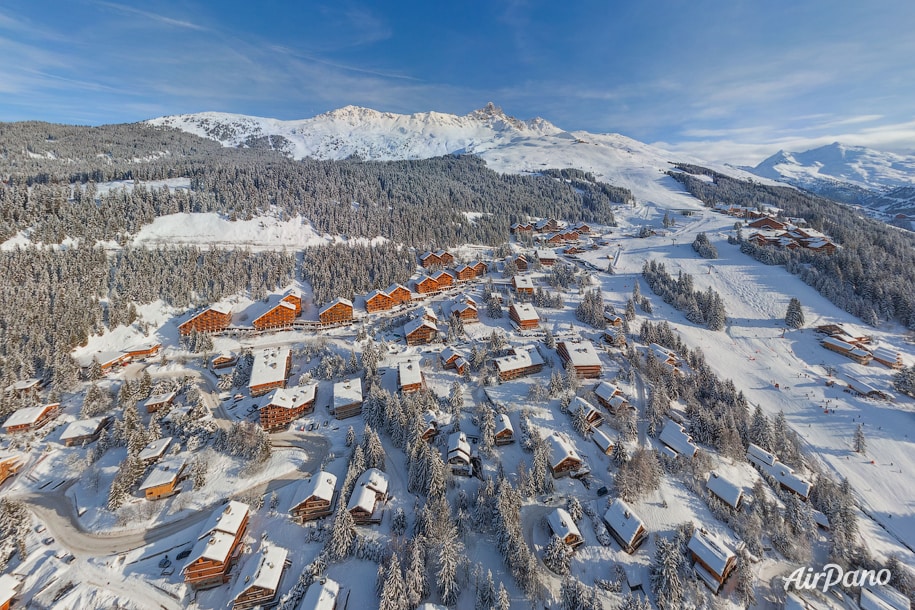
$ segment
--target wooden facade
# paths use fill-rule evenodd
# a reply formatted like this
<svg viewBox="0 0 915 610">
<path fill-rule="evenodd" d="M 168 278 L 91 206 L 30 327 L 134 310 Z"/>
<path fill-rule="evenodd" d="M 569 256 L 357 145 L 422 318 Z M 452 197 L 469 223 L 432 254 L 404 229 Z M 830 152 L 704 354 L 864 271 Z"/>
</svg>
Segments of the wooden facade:
<svg viewBox="0 0 915 610">
<path fill-rule="evenodd" d="M 13 412 L 6 420 L 3 425 L 7 433 L 16 433 L 33 431 L 41 428 L 59 415 L 60 409 L 60 403 L 52 403 L 41 406 L 23 408 Z"/>
<path fill-rule="evenodd" d="M 433 277 L 425 276 L 415 282 L 416 291 L 420 294 L 425 294 L 439 291 L 439 284 Z"/>
<path fill-rule="evenodd" d="M 253 320 L 252 325 L 256 330 L 264 330 L 286 328 L 292 327 L 291 326 L 297 316 L 295 304 L 285 300 L 278 303 L 263 314 Z"/>
<path fill-rule="evenodd" d="M 437 284 L 439 290 L 443 290 L 453 285 L 455 281 L 455 277 L 450 271 L 442 270 L 432 276 L 432 278 Z"/>
<path fill-rule="evenodd" d="M 186 464 L 183 458 L 175 458 L 156 465 L 145 481 L 141 484 L 140 489 L 144 494 L 147 502 L 169 497 L 176 494 L 178 484 L 186 478 L 184 475 Z"/>
<path fill-rule="evenodd" d="M 462 303 L 451 309 L 452 316 L 457 317 L 466 323 L 473 323 L 479 321 L 479 316 L 477 308 L 474 306 L 466 303 Z"/>
<path fill-rule="evenodd" d="M 226 329 L 230 325 L 232 316 L 230 308 L 223 306 L 211 306 L 178 326 L 181 335 L 189 335 L 194 332 L 203 333 L 209 333 L 218 332 Z"/>
<path fill-rule="evenodd" d="M 533 306 L 529 304 L 525 304 L 513 303 L 509 309 L 509 318 L 522 330 L 530 330 L 538 328 L 540 324 L 540 318 Z"/>
<path fill-rule="evenodd" d="M 455 270 L 457 280 L 462 281 L 467 281 L 475 278 L 476 274 L 475 269 L 468 265 L 463 265 Z"/>
<path fill-rule="evenodd" d="M 139 360 L 154 356 L 154 355 L 158 354 L 161 349 L 162 345 L 160 342 L 153 341 L 142 345 L 136 346 L 126 351 L 126 355 L 130 357 L 133 360 Z"/>
<path fill-rule="evenodd" d="M 404 335 L 406 343 L 411 346 L 427 344 L 432 342 L 437 337 L 437 328 L 434 324 L 423 318 L 419 318 L 407 323 L 404 327 Z"/>
<path fill-rule="evenodd" d="M 324 471 L 319 471 L 309 480 L 301 481 L 297 496 L 289 512 L 293 519 L 301 523 L 325 517 L 332 513 L 337 494 L 336 490 L 337 476 Z"/>
<path fill-rule="evenodd" d="M 572 343 L 563 341 L 557 344 L 557 352 L 561 359 L 566 369 L 573 366 L 579 378 L 599 378 L 602 370 L 602 366 L 596 351 L 591 343 L 587 341 L 583 341 L 580 343 Z"/>
<path fill-rule="evenodd" d="M 7 479 L 16 474 L 23 464 L 23 462 L 18 455 L 7 455 L 3 456 L 0 456 L 0 485 Z"/>
<path fill-rule="evenodd" d="M 391 299 L 395 305 L 397 304 L 408 303 L 412 300 L 412 296 L 409 290 L 401 284 L 392 284 L 385 292 Z"/>
<path fill-rule="evenodd" d="M 367 312 L 372 313 L 378 311 L 384 311 L 393 308 L 394 302 L 392 298 L 386 293 L 379 290 L 375 290 L 366 297 L 366 302 L 365 306 Z"/>
<path fill-rule="evenodd" d="M 191 555 L 191 559 L 184 569 L 185 582 L 197 589 L 209 588 L 229 582 L 229 572 L 241 553 L 242 541 L 247 531 L 250 510 L 246 504 L 232 501 L 215 518 L 210 521 L 201 533 Z"/>
<path fill-rule="evenodd" d="M 259 417 L 261 425 L 266 431 L 271 432 L 285 429 L 293 421 L 306 414 L 313 412 L 316 398 L 316 384 L 310 384 L 306 386 L 299 386 L 292 388 L 275 390 L 269 403 L 259 408 Z"/>
<path fill-rule="evenodd" d="M 286 549 L 265 543 L 258 557 L 251 557 L 240 575 L 233 601 L 232 610 L 251 610 L 255 608 L 269 608 L 273 606 L 277 595 L 279 586 L 286 569 L 291 566 L 291 562 L 287 557 L 288 553 Z"/>
<path fill-rule="evenodd" d="M 319 319 L 321 323 L 327 325 L 353 321 L 353 303 L 347 299 L 342 298 L 338 298 L 319 311 Z"/>
<path fill-rule="evenodd" d="M 285 302 L 294 306 L 295 316 L 301 315 L 302 309 L 302 298 L 300 293 L 295 290 L 291 290 L 282 297 L 281 302 Z"/>
</svg>

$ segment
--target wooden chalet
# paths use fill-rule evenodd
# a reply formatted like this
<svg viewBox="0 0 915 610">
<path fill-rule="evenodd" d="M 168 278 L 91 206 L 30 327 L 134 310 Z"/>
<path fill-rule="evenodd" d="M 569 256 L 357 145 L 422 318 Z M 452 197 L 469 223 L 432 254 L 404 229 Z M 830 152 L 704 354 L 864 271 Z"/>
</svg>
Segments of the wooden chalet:
<svg viewBox="0 0 915 610">
<path fill-rule="evenodd" d="M 632 555 L 648 538 L 648 533 L 643 522 L 632 510 L 623 499 L 615 498 L 604 514 L 603 519 L 610 533 L 625 552 Z"/>
<path fill-rule="evenodd" d="M 550 267 L 554 265 L 557 259 L 556 253 L 551 249 L 540 248 L 542 249 L 536 249 L 535 254 L 537 258 L 544 267 Z"/>
<path fill-rule="evenodd" d="M 521 272 L 525 272 L 529 270 L 529 262 L 527 258 L 524 254 L 519 254 L 509 259 L 513 262 L 517 270 Z"/>
<path fill-rule="evenodd" d="M 432 252 L 426 252 L 419 256 L 419 261 L 421 266 L 428 269 L 429 268 L 442 265 L 442 261 L 436 253 Z"/>
<path fill-rule="evenodd" d="M 623 328 L 623 318 L 617 314 L 608 312 L 605 311 L 603 315 L 605 321 L 608 326 L 618 328 Z"/>
<path fill-rule="evenodd" d="M 584 464 L 582 459 L 574 448 L 571 442 L 555 433 L 546 438 L 551 454 L 550 469 L 554 478 L 560 478 L 580 470 Z"/>
<path fill-rule="evenodd" d="M 401 393 L 411 393 L 421 390 L 425 385 L 425 381 L 424 376 L 418 361 L 406 361 L 398 363 L 398 387 Z"/>
<path fill-rule="evenodd" d="M 6 387 L 6 392 L 17 397 L 36 396 L 45 385 L 43 380 L 36 378 L 31 378 L 17 381 Z"/>
<path fill-rule="evenodd" d="M 427 442 L 431 442 L 439 433 L 438 417 L 432 411 L 427 411 L 423 413 L 423 431 L 421 435 L 421 439 Z"/>
<path fill-rule="evenodd" d="M 279 347 L 259 351 L 255 355 L 248 386 L 252 397 L 262 396 L 275 389 L 284 388 L 291 369 L 291 349 L 287 347 Z"/>
<path fill-rule="evenodd" d="M 376 524 L 381 522 L 378 505 L 387 501 L 389 482 L 388 475 L 376 468 L 369 468 L 357 480 L 347 508 L 357 525 Z"/>
<path fill-rule="evenodd" d="M 259 421 L 264 430 L 271 432 L 285 429 L 293 421 L 306 414 L 313 412 L 315 404 L 317 387 L 316 382 L 305 385 L 288 388 L 281 388 L 274 390 L 268 402 L 259 408 Z"/>
<path fill-rule="evenodd" d="M 533 230 L 537 232 L 549 232 L 558 231 L 560 228 L 560 223 L 556 219 L 550 218 L 547 218 L 536 221 L 533 225 Z"/>
<path fill-rule="evenodd" d="M 590 403 L 581 397 L 575 396 L 571 401 L 568 407 L 570 416 L 577 417 L 581 412 L 591 428 L 596 428 L 601 426 L 603 422 L 603 418 L 600 412 Z"/>
<path fill-rule="evenodd" d="M 434 324 L 438 324 L 439 320 L 432 307 L 428 306 L 421 307 L 422 319 Z"/>
<path fill-rule="evenodd" d="M 658 438 L 669 451 L 665 451 L 669 457 L 677 457 L 682 456 L 688 459 L 693 458 L 698 451 L 698 447 L 692 442 L 692 438 L 688 435 L 684 427 L 670 419 L 667 419 Z"/>
<path fill-rule="evenodd" d="M 114 417 L 108 416 L 99 416 L 91 418 L 72 422 L 66 427 L 61 435 L 60 440 L 67 446 L 81 446 L 96 441 L 100 436 L 102 431 L 112 423 Z"/>
<path fill-rule="evenodd" d="M 454 368 L 457 374 L 462 376 L 470 370 L 470 363 L 464 357 L 460 357 L 455 360 L 453 369 Z"/>
<path fill-rule="evenodd" d="M 178 494 L 177 486 L 185 477 L 186 460 L 182 457 L 176 456 L 155 464 L 138 489 L 144 493 L 146 500 L 152 501 Z"/>
<path fill-rule="evenodd" d="M 319 319 L 322 325 L 331 325 L 351 322 L 353 319 L 353 305 L 351 301 L 341 297 L 339 297 L 324 307 L 319 312 Z"/>
<path fill-rule="evenodd" d="M 6 420 L 3 425 L 6 433 L 9 434 L 34 431 L 39 429 L 58 416 L 60 411 L 60 403 L 50 403 L 45 405 L 22 408 L 12 413 Z"/>
<path fill-rule="evenodd" d="M 691 554 L 696 575 L 715 593 L 719 592 L 724 583 L 736 567 L 737 561 L 737 555 L 719 538 L 698 528 L 694 533 L 687 546 Z"/>
<path fill-rule="evenodd" d="M 424 318 L 417 318 L 407 322 L 404 326 L 404 335 L 406 343 L 411 346 L 427 344 L 435 340 L 437 336 L 438 330 L 435 324 Z"/>
<path fill-rule="evenodd" d="M 220 370 L 236 366 L 238 359 L 236 355 L 230 352 L 224 352 L 213 357 L 210 362 L 212 370 Z"/>
<path fill-rule="evenodd" d="M 822 339 L 821 343 L 825 348 L 845 356 L 862 365 L 866 365 L 871 361 L 873 357 L 870 352 L 862 348 L 830 336 Z"/>
<path fill-rule="evenodd" d="M 485 275 L 488 271 L 488 266 L 485 262 L 481 261 L 475 261 L 470 265 L 474 268 L 476 277 L 481 277 Z"/>
<path fill-rule="evenodd" d="M 591 438 L 604 454 L 609 456 L 612 452 L 615 443 L 603 432 L 599 430 L 591 430 Z"/>
<path fill-rule="evenodd" d="M 290 328 L 297 316 L 295 303 L 289 301 L 281 300 L 252 321 L 253 329 L 261 331 L 275 329 Z"/>
<path fill-rule="evenodd" d="M 493 358 L 493 362 L 497 369 L 500 380 L 504 381 L 540 372 L 544 366 L 544 361 L 536 348 L 526 349 L 518 348 L 513 350 L 513 354 L 505 356 Z"/>
<path fill-rule="evenodd" d="M 457 267 L 454 271 L 457 281 L 468 281 L 474 279 L 476 276 L 476 271 L 473 267 L 468 264 L 464 264 Z"/>
<path fill-rule="evenodd" d="M 164 408 L 172 406 L 177 395 L 173 390 L 172 392 L 154 395 L 142 401 L 138 406 L 145 409 L 147 413 L 154 413 Z"/>
<path fill-rule="evenodd" d="M 416 292 L 420 294 L 425 294 L 437 292 L 440 290 L 437 280 L 430 276 L 426 276 L 414 281 Z"/>
<path fill-rule="evenodd" d="M 625 332 L 620 328 L 609 326 L 602 334 L 602 338 L 604 342 L 614 347 L 625 347 L 627 344 L 627 338 Z"/>
<path fill-rule="evenodd" d="M 495 416 L 495 428 L 494 441 L 495 445 L 499 446 L 514 443 L 514 430 L 508 415 L 504 413 L 500 413 Z"/>
<path fill-rule="evenodd" d="M 447 462 L 451 468 L 452 474 L 467 476 L 471 476 L 473 472 L 472 461 L 472 452 L 471 447 L 464 432 L 461 431 L 450 434 L 448 440 Z"/>
<path fill-rule="evenodd" d="M 616 413 L 621 409 L 631 407 L 619 387 L 606 381 L 600 381 L 593 390 L 599 403 L 611 412 Z"/>
<path fill-rule="evenodd" d="M 437 283 L 438 290 L 444 290 L 454 285 L 456 279 L 452 272 L 445 270 L 441 270 L 432 275 L 432 279 Z"/>
<path fill-rule="evenodd" d="M 151 441 L 141 450 L 137 456 L 140 461 L 148 465 L 157 461 L 163 456 L 173 440 L 172 437 L 164 437 Z"/>
<path fill-rule="evenodd" d="M 232 610 L 250 610 L 256 607 L 271 607 L 276 598 L 285 569 L 291 565 L 291 561 L 287 559 L 288 551 L 283 548 L 270 544 L 265 541 L 259 553 L 255 556 L 250 557 L 238 576 L 232 598 Z"/>
<path fill-rule="evenodd" d="M 365 303 L 366 311 L 370 313 L 392 309 L 394 305 L 394 301 L 391 296 L 384 292 L 376 289 L 367 295 Z"/>
<path fill-rule="evenodd" d="M 784 230 L 789 226 L 788 223 L 780 221 L 773 217 L 769 216 L 764 216 L 748 223 L 746 227 L 755 229 L 776 230 L 780 231 Z"/>
<path fill-rule="evenodd" d="M 567 241 L 565 234 L 561 232 L 555 232 L 550 234 L 544 239 L 545 243 L 549 244 L 553 246 L 559 246 Z"/>
<path fill-rule="evenodd" d="M 80 359 L 80 366 L 85 370 L 91 370 L 95 363 L 98 363 L 101 373 L 106 375 L 119 367 L 127 364 L 131 361 L 131 357 L 124 351 L 109 350 L 111 351 L 99 351 Z"/>
<path fill-rule="evenodd" d="M 534 286 L 532 278 L 527 276 L 516 275 L 512 277 L 512 287 L 517 294 L 523 294 L 532 295 L 534 292 Z"/>
<path fill-rule="evenodd" d="M 12 607 L 12 603 L 20 591 L 22 584 L 22 580 L 11 574 L 2 574 L 0 577 L 0 610 L 8 610 Z"/>
<path fill-rule="evenodd" d="M 362 379 L 358 377 L 350 380 L 341 381 L 334 384 L 333 389 L 332 407 L 334 417 L 339 420 L 359 415 L 362 413 L 363 397 Z"/>
<path fill-rule="evenodd" d="M 873 360 L 893 370 L 902 370 L 905 366 L 901 353 L 892 349 L 884 347 L 878 347 L 871 352 Z"/>
<path fill-rule="evenodd" d="M 440 360 L 443 368 L 447 369 L 454 368 L 457 360 L 461 358 L 466 358 L 465 354 L 458 350 L 450 346 L 446 346 L 440 353 Z"/>
<path fill-rule="evenodd" d="M 796 494 L 802 499 L 806 501 L 812 488 L 812 483 L 795 473 L 793 469 L 778 460 L 776 456 L 756 445 L 751 443 L 748 447 L 746 456 L 749 462 L 766 474 L 774 478 L 779 484 L 781 488 Z"/>
<path fill-rule="evenodd" d="M 319 471 L 310 478 L 300 482 L 290 510 L 291 518 L 301 523 L 321 518 L 332 514 L 337 494 L 337 476 L 324 471 Z"/>
<path fill-rule="evenodd" d="M 596 350 L 590 341 L 585 340 L 575 343 L 564 341 L 557 343 L 557 352 L 567 371 L 570 367 L 574 368 L 579 378 L 599 378 L 602 371 L 602 367 L 600 359 Z"/>
<path fill-rule="evenodd" d="M 730 481 L 715 471 L 711 471 L 706 482 L 706 486 L 710 493 L 735 510 L 739 508 L 743 500 L 743 490 L 741 486 Z"/>
<path fill-rule="evenodd" d="M 183 570 L 186 583 L 198 590 L 222 585 L 229 581 L 229 571 L 241 554 L 243 539 L 247 530 L 250 511 L 248 505 L 235 501 L 231 501 L 226 505 L 216 510 L 200 531 L 197 542 L 194 546 Z"/>
<path fill-rule="evenodd" d="M 546 516 L 546 523 L 552 534 L 558 536 L 566 544 L 574 549 L 583 544 L 584 540 L 576 524 L 568 512 L 562 508 L 556 508 Z"/>
<path fill-rule="evenodd" d="M 412 294 L 406 287 L 398 283 L 394 283 L 387 288 L 384 292 L 389 296 L 395 305 L 406 303 L 409 303 L 412 299 Z"/>
<path fill-rule="evenodd" d="M 454 264 L 455 259 L 453 255 L 449 252 L 445 250 L 439 250 L 434 253 L 438 258 L 442 266 L 450 266 Z"/>
<path fill-rule="evenodd" d="M 536 310 L 532 304 L 526 303 L 513 303 L 509 309 L 509 317 L 520 330 L 532 330 L 538 328 L 540 324 L 540 319 Z"/>
<path fill-rule="evenodd" d="M 572 224 L 569 228 L 581 234 L 589 234 L 592 230 L 591 226 L 584 222 L 579 222 Z"/>
<path fill-rule="evenodd" d="M 125 352 L 128 357 L 132 360 L 142 360 L 154 356 L 160 352 L 162 346 L 161 342 L 155 341 L 149 341 L 142 344 L 134 346 Z"/>
<path fill-rule="evenodd" d="M 511 233 L 529 232 L 533 231 L 533 224 L 528 222 L 517 222 L 511 224 L 510 229 Z"/>
<path fill-rule="evenodd" d="M 479 314 L 476 306 L 465 302 L 461 302 L 451 308 L 451 315 L 458 318 L 465 323 L 472 323 L 479 322 Z"/>
<path fill-rule="evenodd" d="M 323 577 L 312 582 L 309 586 L 297 610 L 345 610 L 347 601 L 341 593 L 341 587 L 335 580 Z"/>
<path fill-rule="evenodd" d="M 867 398 L 872 398 L 884 400 L 890 400 L 893 398 L 890 394 L 851 376 L 846 376 L 846 385 L 850 391 Z"/>
<path fill-rule="evenodd" d="M 180 334 L 186 336 L 194 332 L 203 333 L 209 333 L 218 332 L 226 329 L 231 323 L 231 307 L 227 304 L 215 304 L 200 312 L 178 326 Z"/>
<path fill-rule="evenodd" d="M 20 455 L 5 453 L 0 455 L 0 484 L 17 473 L 24 463 L 24 461 Z"/>
</svg>

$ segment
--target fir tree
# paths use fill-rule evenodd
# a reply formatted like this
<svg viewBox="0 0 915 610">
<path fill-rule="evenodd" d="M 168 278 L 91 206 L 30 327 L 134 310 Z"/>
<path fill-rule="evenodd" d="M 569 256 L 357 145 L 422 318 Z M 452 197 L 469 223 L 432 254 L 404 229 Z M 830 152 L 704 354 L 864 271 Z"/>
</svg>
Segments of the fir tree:
<svg viewBox="0 0 915 610">
<path fill-rule="evenodd" d="M 785 320 L 787 327 L 795 329 L 800 328 L 805 324 L 805 319 L 800 301 L 796 298 L 792 297 L 789 302 L 787 309 Z"/>
<path fill-rule="evenodd" d="M 565 576 L 569 574 L 571 562 L 571 549 L 560 537 L 554 534 L 551 539 L 544 552 L 543 561 L 548 568 L 555 573 L 561 576 Z"/>
<path fill-rule="evenodd" d="M 862 454 L 866 454 L 866 441 L 863 428 L 863 424 L 859 423 L 858 424 L 855 431 L 854 442 L 854 448 L 855 452 Z"/>
</svg>

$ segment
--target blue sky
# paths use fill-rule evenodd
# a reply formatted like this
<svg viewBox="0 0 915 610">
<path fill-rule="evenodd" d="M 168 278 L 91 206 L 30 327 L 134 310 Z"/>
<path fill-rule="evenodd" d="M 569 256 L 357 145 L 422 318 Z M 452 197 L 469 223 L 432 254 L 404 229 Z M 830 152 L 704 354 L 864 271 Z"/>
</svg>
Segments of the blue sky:
<svg viewBox="0 0 915 610">
<path fill-rule="evenodd" d="M 3 0 L 0 11 L 0 121 L 35 120 L 87 124 L 139 121 L 161 115 L 214 110 L 288 119 L 305 118 L 349 104 L 405 113 L 433 110 L 463 115 L 491 100 L 519 119 L 541 116 L 566 129 L 619 133 L 713 160 L 754 163 L 779 149 L 800 150 L 834 141 L 902 152 L 915 153 L 915 1 L 878 0 L 874 2 L 751 0 L 552 1 L 366 2 L 285 0 L 199 1 Z"/>
</svg>

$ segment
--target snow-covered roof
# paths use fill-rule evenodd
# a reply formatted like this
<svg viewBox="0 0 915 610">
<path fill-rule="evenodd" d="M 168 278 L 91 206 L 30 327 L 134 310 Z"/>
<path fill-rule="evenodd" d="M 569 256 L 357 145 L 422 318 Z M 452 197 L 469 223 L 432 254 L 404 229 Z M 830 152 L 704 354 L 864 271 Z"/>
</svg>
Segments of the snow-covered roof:
<svg viewBox="0 0 915 610">
<path fill-rule="evenodd" d="M 448 610 L 446 606 L 435 604 L 430 602 L 426 602 L 417 607 L 417 610 Z"/>
<path fill-rule="evenodd" d="M 543 365 L 543 360 L 539 353 L 536 349 L 519 349 L 515 354 L 494 358 L 493 361 L 500 373 L 511 371 L 535 365 Z"/>
<path fill-rule="evenodd" d="M 771 453 L 752 443 L 748 445 L 747 454 L 747 458 L 752 463 L 763 466 L 773 466 L 776 461 L 776 457 Z"/>
<path fill-rule="evenodd" d="M 393 283 L 385 289 L 385 293 L 390 296 L 394 292 L 398 290 L 398 289 L 403 290 L 410 291 L 406 287 L 398 283 Z"/>
<path fill-rule="evenodd" d="M 334 384 L 333 389 L 333 408 L 336 409 L 362 402 L 363 398 L 362 385 L 361 377 L 349 380 L 341 381 Z"/>
<path fill-rule="evenodd" d="M 622 393 L 620 389 L 617 386 L 606 381 L 600 381 L 594 389 L 595 395 L 604 400 L 609 402 L 611 398 Z"/>
<path fill-rule="evenodd" d="M 644 529 L 644 522 L 634 513 L 626 502 L 620 498 L 616 498 L 610 505 L 605 513 L 603 518 L 606 524 L 623 540 L 628 544 L 632 544 L 638 534 L 640 529 Z"/>
<path fill-rule="evenodd" d="M 844 351 L 852 352 L 855 348 L 855 346 L 851 344 L 831 336 L 822 338 L 822 343 Z"/>
<path fill-rule="evenodd" d="M 498 434 L 507 431 L 512 434 L 514 434 L 514 430 L 508 415 L 504 413 L 496 414 L 495 421 L 495 434 Z"/>
<path fill-rule="evenodd" d="M 10 574 L 0 575 L 0 605 L 10 601 L 16 594 L 22 582 L 17 578 Z"/>
<path fill-rule="evenodd" d="M 513 285 L 517 288 L 533 289 L 533 281 L 531 277 L 527 276 L 517 276 L 517 275 L 513 277 Z"/>
<path fill-rule="evenodd" d="M 446 346 L 439 355 L 444 363 L 452 359 L 452 357 L 465 357 L 465 355 L 460 351 L 450 346 Z"/>
<path fill-rule="evenodd" d="M 557 258 L 555 251 L 551 249 L 542 248 L 540 249 L 536 249 L 535 252 L 536 255 L 539 260 L 553 260 Z"/>
<path fill-rule="evenodd" d="M 565 459 L 570 458 L 580 461 L 582 460 L 571 443 L 564 438 L 555 433 L 547 436 L 547 441 L 550 447 L 551 453 L 551 465 L 554 467 L 558 465 Z"/>
<path fill-rule="evenodd" d="M 656 358 L 663 361 L 674 360 L 674 361 L 678 360 L 675 352 L 667 348 L 656 343 L 651 343 L 650 348 L 654 353 Z"/>
<path fill-rule="evenodd" d="M 600 412 L 590 403 L 581 397 L 575 396 L 570 403 L 568 407 L 570 413 L 574 415 L 580 412 L 583 412 L 585 416 L 590 419 L 595 415 L 600 416 Z"/>
<path fill-rule="evenodd" d="M 20 392 L 33 388 L 37 387 L 41 384 L 41 380 L 37 378 L 29 378 L 29 379 L 17 381 L 10 385 L 8 389 L 15 391 Z"/>
<path fill-rule="evenodd" d="M 422 317 L 427 319 L 430 321 L 438 321 L 438 318 L 434 311 L 432 307 L 428 306 L 423 306 L 420 310 L 422 313 Z"/>
<path fill-rule="evenodd" d="M 236 600 L 248 590 L 254 587 L 272 591 L 277 591 L 283 572 L 288 550 L 265 542 L 258 556 L 249 558 L 244 569 L 238 576 L 235 593 L 231 599 Z"/>
<path fill-rule="evenodd" d="M 707 487 L 712 493 L 729 505 L 736 508 L 743 492 L 742 487 L 728 480 L 715 471 L 711 471 L 707 480 Z"/>
<path fill-rule="evenodd" d="M 369 488 L 361 486 L 357 486 L 352 493 L 346 510 L 351 511 L 358 507 L 368 513 L 372 513 L 377 500 L 376 492 Z"/>
<path fill-rule="evenodd" d="M 532 304 L 528 303 L 513 303 L 512 308 L 515 312 L 515 314 L 519 320 L 523 322 L 528 321 L 539 321 L 540 319 L 536 310 Z"/>
<path fill-rule="evenodd" d="M 35 423 L 42 415 L 48 407 L 53 405 L 44 405 L 42 406 L 37 406 L 21 408 L 11 414 L 3 424 L 6 429 L 14 426 L 31 425 Z"/>
<path fill-rule="evenodd" d="M 615 443 L 603 432 L 599 430 L 592 430 L 592 439 L 598 446 L 602 452 L 606 453 L 612 449 Z"/>
<path fill-rule="evenodd" d="M 846 376 L 845 378 L 849 388 L 862 395 L 877 394 L 882 393 L 878 389 L 870 385 L 851 376 Z"/>
<path fill-rule="evenodd" d="M 398 363 L 398 374 L 401 387 L 410 385 L 421 384 L 423 379 L 422 372 L 418 362 L 414 361 L 406 361 Z"/>
<path fill-rule="evenodd" d="M 621 407 L 627 403 L 626 398 L 622 395 L 616 395 L 609 400 L 610 407 L 614 409 Z"/>
<path fill-rule="evenodd" d="M 340 297 L 338 297 L 333 301 L 319 310 L 319 315 L 324 313 L 328 311 L 338 304 L 342 304 L 350 308 L 354 307 L 350 300 Z"/>
<path fill-rule="evenodd" d="M 659 440 L 679 454 L 689 457 L 693 457 L 698 449 L 692 442 L 691 438 L 686 432 L 682 425 L 668 419 L 665 424 L 659 436 Z"/>
<path fill-rule="evenodd" d="M 232 500 L 224 508 L 218 509 L 212 513 L 205 526 L 201 531 L 199 539 L 206 537 L 210 532 L 223 532 L 233 535 L 237 534 L 245 519 L 251 510 L 247 504 Z"/>
<path fill-rule="evenodd" d="M 232 305 L 228 303 L 216 303 L 209 306 L 208 310 L 223 314 L 231 313 L 232 309 Z"/>
<path fill-rule="evenodd" d="M 601 362 L 598 354 L 593 345 L 590 341 L 584 340 L 579 343 L 561 342 L 566 348 L 570 363 L 574 366 L 601 366 Z"/>
<path fill-rule="evenodd" d="M 574 521 L 566 510 L 562 508 L 556 508 L 547 515 L 546 520 L 551 531 L 556 535 L 565 540 L 567 536 L 571 535 L 578 539 L 581 539 L 581 534 L 577 526 Z"/>
<path fill-rule="evenodd" d="M 433 331 L 437 331 L 437 327 L 430 321 L 424 317 L 420 317 L 409 321 L 404 325 L 404 332 L 405 336 L 411 335 L 422 327 L 426 327 Z"/>
<path fill-rule="evenodd" d="M 900 362 L 903 360 L 900 352 L 891 348 L 881 346 L 873 350 L 873 354 L 875 358 L 878 358 L 883 361 L 892 362 L 896 361 Z"/>
<path fill-rule="evenodd" d="M 357 480 L 356 487 L 365 487 L 379 494 L 383 495 L 387 494 L 389 483 L 389 479 L 386 473 L 376 468 L 368 468 Z"/>
<path fill-rule="evenodd" d="M 186 459 L 180 456 L 176 456 L 167 460 L 163 460 L 155 465 L 142 483 L 139 488 L 140 491 L 159 486 L 172 482 L 180 475 L 186 464 Z"/>
<path fill-rule="evenodd" d="M 254 387 L 272 383 L 283 382 L 286 378 L 286 364 L 291 355 L 291 349 L 288 347 L 278 347 L 257 352 L 252 369 L 249 382 L 249 387 Z"/>
<path fill-rule="evenodd" d="M 769 469 L 771 475 L 782 485 L 803 497 L 808 497 L 813 484 L 796 473 L 789 466 L 778 463 Z"/>
<path fill-rule="evenodd" d="M 172 437 L 162 437 L 162 438 L 152 441 L 138 454 L 138 458 L 144 461 L 161 457 L 165 452 L 173 440 Z"/>
<path fill-rule="evenodd" d="M 370 292 L 366 297 L 367 302 L 379 296 L 383 296 L 389 298 L 391 296 L 387 293 L 377 289 Z"/>
<path fill-rule="evenodd" d="M 271 395 L 269 402 L 261 407 L 272 406 L 287 409 L 294 409 L 304 404 L 314 401 L 317 388 L 317 383 L 309 383 L 308 385 L 276 389 Z"/>
<path fill-rule="evenodd" d="M 735 557 L 734 551 L 730 549 L 724 541 L 718 537 L 701 530 L 696 530 L 688 543 L 687 548 L 693 553 L 707 566 L 720 576 L 724 574 L 728 561 Z"/>
<path fill-rule="evenodd" d="M 172 401 L 176 396 L 176 392 L 172 391 L 173 392 L 164 393 L 151 396 L 140 403 L 140 406 L 147 408 L 153 406 L 163 405 Z"/>
<path fill-rule="evenodd" d="M 455 432 L 449 435 L 448 444 L 448 456 L 449 462 L 453 457 L 457 457 L 468 463 L 470 462 L 471 454 L 471 448 L 465 433 L 461 431 L 459 432 Z"/>
<path fill-rule="evenodd" d="M 301 481 L 297 488 L 297 491 L 292 505 L 296 506 L 313 497 L 322 500 L 331 501 L 336 487 L 337 480 L 337 476 L 325 471 L 320 471 L 308 479 Z"/>
<path fill-rule="evenodd" d="M 466 311 L 471 310 L 475 313 L 477 312 L 477 307 L 476 305 L 464 302 L 462 302 L 455 305 L 451 308 L 452 312 L 455 313 L 460 314 Z"/>
<path fill-rule="evenodd" d="M 235 539 L 234 535 L 226 532 L 218 531 L 207 531 L 203 537 L 199 538 L 197 542 L 194 546 L 186 564 L 186 568 L 198 560 L 203 559 L 225 563 L 228 559 L 231 552 Z"/>
<path fill-rule="evenodd" d="M 100 416 L 72 422 L 65 428 L 59 440 L 64 441 L 93 435 L 98 431 L 100 427 L 104 426 L 106 422 L 110 420 L 110 416 Z"/>
<path fill-rule="evenodd" d="M 337 601 L 340 591 L 340 585 L 336 581 L 326 578 L 322 578 L 321 580 L 312 582 L 308 588 L 299 607 L 299 610 L 334 610 L 337 606 Z"/>
</svg>

